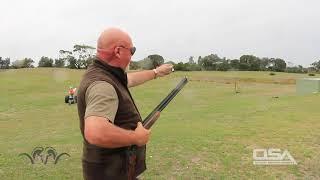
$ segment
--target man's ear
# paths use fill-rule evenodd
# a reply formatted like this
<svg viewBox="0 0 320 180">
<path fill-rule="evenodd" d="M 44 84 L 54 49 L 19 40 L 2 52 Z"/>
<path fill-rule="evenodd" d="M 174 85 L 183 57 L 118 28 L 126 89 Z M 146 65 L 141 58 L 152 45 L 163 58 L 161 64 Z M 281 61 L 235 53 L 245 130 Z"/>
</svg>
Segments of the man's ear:
<svg viewBox="0 0 320 180">
<path fill-rule="evenodd" d="M 114 53 L 116 57 L 120 59 L 120 49 L 121 48 L 117 47 L 114 49 Z"/>
</svg>

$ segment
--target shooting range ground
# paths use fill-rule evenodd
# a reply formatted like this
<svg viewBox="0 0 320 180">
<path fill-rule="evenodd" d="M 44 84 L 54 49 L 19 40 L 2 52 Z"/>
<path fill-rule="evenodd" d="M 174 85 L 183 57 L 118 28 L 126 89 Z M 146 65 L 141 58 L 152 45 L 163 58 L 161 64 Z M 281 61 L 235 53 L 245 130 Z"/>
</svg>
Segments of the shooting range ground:
<svg viewBox="0 0 320 180">
<path fill-rule="evenodd" d="M 147 148 L 147 170 L 140 179 L 296 179 L 320 179 L 320 113 L 319 109 L 320 95 L 316 94 L 296 95 L 296 80 L 303 78 L 308 78 L 308 74 L 299 74 L 277 73 L 273 76 L 269 76 L 269 72 L 221 72 L 175 72 L 167 77 L 157 79 L 140 86 L 130 89 L 143 117 L 147 116 L 153 109 L 176 85 L 186 75 L 190 81 L 161 114 L 160 118 L 152 128 L 152 136 Z M 82 179 L 82 169 L 81 165 L 82 143 L 76 106 L 69 106 L 64 103 L 64 98 L 70 84 L 77 88 L 84 71 L 59 68 L 34 68 L 3 71 L 0 72 L 0 134 L 0 176 L 9 179 Z M 282 150 L 288 150 L 298 164 L 289 166 L 261 166 L 253 165 L 252 151 L 257 148 L 278 148 Z M 24 157 L 18 157 L 19 153 L 30 153 L 37 146 L 52 146 L 58 153 L 67 152 L 71 157 L 64 156 L 56 165 L 50 161 L 47 165 L 39 163 L 33 165 Z M 240 88 L 240 93 L 235 93 L 235 80 Z"/>
</svg>

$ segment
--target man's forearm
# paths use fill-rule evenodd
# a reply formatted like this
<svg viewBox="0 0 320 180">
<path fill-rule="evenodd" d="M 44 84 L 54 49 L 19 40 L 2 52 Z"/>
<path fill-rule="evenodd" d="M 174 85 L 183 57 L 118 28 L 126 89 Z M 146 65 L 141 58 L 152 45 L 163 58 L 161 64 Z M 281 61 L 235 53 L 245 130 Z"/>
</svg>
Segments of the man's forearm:
<svg viewBox="0 0 320 180">
<path fill-rule="evenodd" d="M 146 70 L 142 71 L 129 73 L 127 74 L 128 80 L 128 87 L 132 87 L 142 84 L 147 81 L 151 80 L 155 78 L 155 72 L 152 70 Z"/>
</svg>

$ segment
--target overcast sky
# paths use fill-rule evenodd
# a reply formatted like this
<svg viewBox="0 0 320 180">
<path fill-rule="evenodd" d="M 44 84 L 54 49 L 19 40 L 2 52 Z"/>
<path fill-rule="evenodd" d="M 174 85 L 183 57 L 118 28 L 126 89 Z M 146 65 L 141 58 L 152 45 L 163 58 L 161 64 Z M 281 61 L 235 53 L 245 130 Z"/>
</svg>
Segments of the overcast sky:
<svg viewBox="0 0 320 180">
<path fill-rule="evenodd" d="M 120 27 L 130 34 L 137 49 L 137 53 L 133 56 L 133 60 L 139 60 L 151 54 L 160 54 L 167 60 L 182 61 L 186 62 L 189 56 L 204 56 L 212 53 L 217 54 L 221 57 L 238 58 L 244 54 L 251 54 L 261 57 L 278 57 L 297 64 L 308 65 L 313 62 L 320 59 L 320 0 L 314 0 L 175 0 L 126 0 L 49 0 L 0 0 L 0 57 L 10 57 L 14 60 L 26 57 L 31 57 L 37 61 L 42 56 L 57 58 L 60 49 L 71 50 L 74 44 L 85 44 L 95 46 L 97 38 L 102 30 L 111 26 Z"/>
</svg>

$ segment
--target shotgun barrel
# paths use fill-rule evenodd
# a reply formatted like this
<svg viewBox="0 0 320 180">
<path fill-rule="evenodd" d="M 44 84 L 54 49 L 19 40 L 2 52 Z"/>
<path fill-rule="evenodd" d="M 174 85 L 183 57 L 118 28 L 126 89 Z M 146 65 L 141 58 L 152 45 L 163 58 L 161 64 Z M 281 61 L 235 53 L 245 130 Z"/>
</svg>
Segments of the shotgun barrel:
<svg viewBox="0 0 320 180">
<path fill-rule="evenodd" d="M 180 82 L 167 96 L 165 99 L 163 99 L 159 105 L 144 119 L 142 123 L 143 125 L 146 129 L 150 129 L 152 126 L 157 120 L 160 114 L 160 113 L 170 102 L 179 92 L 184 86 L 188 81 L 188 80 L 185 76 Z M 137 149 L 137 145 L 131 145 L 133 146 L 129 146 L 128 149 L 127 154 L 129 158 L 129 172 L 133 173 L 134 171 L 135 163 L 137 155 L 136 154 Z"/>
<path fill-rule="evenodd" d="M 150 129 L 151 127 L 155 122 L 160 114 L 160 113 L 170 102 L 179 92 L 185 85 L 186 83 L 187 85 L 188 80 L 185 76 L 174 89 L 167 95 L 153 111 L 144 119 L 142 123 L 143 125 L 146 129 Z"/>
</svg>

